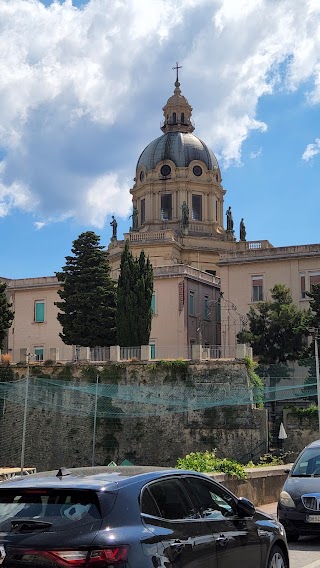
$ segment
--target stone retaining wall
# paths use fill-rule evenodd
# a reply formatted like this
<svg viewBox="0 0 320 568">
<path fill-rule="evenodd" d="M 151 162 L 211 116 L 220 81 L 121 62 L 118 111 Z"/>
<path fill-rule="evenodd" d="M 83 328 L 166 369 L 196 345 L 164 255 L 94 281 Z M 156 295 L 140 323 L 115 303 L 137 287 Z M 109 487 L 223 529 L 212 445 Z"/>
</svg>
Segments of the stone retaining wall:
<svg viewBox="0 0 320 568">
<path fill-rule="evenodd" d="M 207 474 L 211 477 L 218 481 L 239 497 L 246 497 L 257 506 L 275 502 L 278 501 L 279 496 L 287 476 L 286 470 L 290 469 L 291 464 L 281 466 L 277 466 L 258 468 L 250 468 L 246 469 L 248 476 L 248 480 L 243 480 L 235 478 L 231 478 L 224 474 Z"/>
</svg>

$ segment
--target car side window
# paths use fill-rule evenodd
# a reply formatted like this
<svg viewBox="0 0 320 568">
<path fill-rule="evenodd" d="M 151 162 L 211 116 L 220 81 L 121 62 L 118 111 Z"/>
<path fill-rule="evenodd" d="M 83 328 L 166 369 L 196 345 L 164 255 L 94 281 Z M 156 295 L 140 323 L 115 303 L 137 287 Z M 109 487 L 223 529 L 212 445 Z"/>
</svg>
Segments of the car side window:
<svg viewBox="0 0 320 568">
<path fill-rule="evenodd" d="M 161 518 L 171 520 L 178 520 L 195 518 L 195 514 L 192 505 L 189 501 L 185 492 L 180 482 L 175 479 L 167 479 L 150 484 L 148 488 L 160 512 Z"/>
<path fill-rule="evenodd" d="M 144 488 L 141 498 L 141 512 L 144 514 L 151 515 L 149 516 L 159 517 L 160 515 L 159 511 L 154 500 L 149 491 L 148 488 Z"/>
<path fill-rule="evenodd" d="M 233 498 L 220 487 L 206 480 L 190 476 L 185 478 L 191 492 L 192 492 L 199 508 L 200 514 L 207 519 L 221 520 L 227 517 L 233 517 L 236 513 L 236 504 Z"/>
</svg>

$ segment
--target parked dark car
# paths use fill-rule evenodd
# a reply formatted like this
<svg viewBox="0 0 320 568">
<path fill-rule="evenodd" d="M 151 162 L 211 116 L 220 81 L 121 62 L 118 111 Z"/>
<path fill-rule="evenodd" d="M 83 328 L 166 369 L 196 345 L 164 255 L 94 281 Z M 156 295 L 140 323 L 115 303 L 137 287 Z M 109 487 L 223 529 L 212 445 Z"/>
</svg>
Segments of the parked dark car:
<svg viewBox="0 0 320 568">
<path fill-rule="evenodd" d="M 280 521 L 285 527 L 288 541 L 297 541 L 300 535 L 320 535 L 320 439 L 305 447 L 296 460 L 290 472 L 281 492 L 278 505 L 278 517 Z"/>
<path fill-rule="evenodd" d="M 110 566 L 124 568 L 233 568 L 237 566 L 248 568 L 290 568 L 285 533 L 282 525 L 269 516 L 256 510 L 250 501 L 236 497 L 224 487 L 202 474 L 179 470 L 153 470 L 133 466 L 112 468 L 85 468 L 69 472 L 60 470 L 57 475 L 53 473 L 32 475 L 0 483 L 0 568 L 36 568 L 73 567 L 104 568 Z"/>
</svg>

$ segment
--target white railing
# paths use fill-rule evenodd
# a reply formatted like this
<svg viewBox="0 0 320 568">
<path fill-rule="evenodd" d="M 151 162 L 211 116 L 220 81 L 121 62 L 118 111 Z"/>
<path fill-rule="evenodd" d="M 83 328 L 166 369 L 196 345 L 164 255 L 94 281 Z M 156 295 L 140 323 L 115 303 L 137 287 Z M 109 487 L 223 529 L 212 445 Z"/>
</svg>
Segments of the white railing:
<svg viewBox="0 0 320 568">
<path fill-rule="evenodd" d="M 96 347 L 90 349 L 90 360 L 94 362 L 100 362 L 109 361 L 110 359 L 110 347 Z"/>
<path fill-rule="evenodd" d="M 141 347 L 120 347 L 120 360 L 140 360 L 141 358 Z"/>
<path fill-rule="evenodd" d="M 136 242 L 150 240 L 164 240 L 165 238 L 165 232 L 163 231 L 157 231 L 159 232 L 147 233 L 137 232 L 133 232 L 129 233 L 129 240 L 132 242 Z"/>
<path fill-rule="evenodd" d="M 237 346 L 235 345 L 230 346 L 214 345 L 208 346 L 202 346 L 202 359 L 235 359 L 236 357 Z"/>
</svg>

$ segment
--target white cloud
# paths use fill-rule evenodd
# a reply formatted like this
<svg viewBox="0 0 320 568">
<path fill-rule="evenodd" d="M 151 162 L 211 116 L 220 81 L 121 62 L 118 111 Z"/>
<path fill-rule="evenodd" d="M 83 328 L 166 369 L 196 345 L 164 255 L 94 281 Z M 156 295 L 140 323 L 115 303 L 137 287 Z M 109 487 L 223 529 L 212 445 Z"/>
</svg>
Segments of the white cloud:
<svg viewBox="0 0 320 568">
<path fill-rule="evenodd" d="M 278 89 L 296 90 L 308 81 L 308 101 L 313 104 L 320 103 L 320 3 L 316 0 L 236 0 L 114 0 L 90 0 L 80 9 L 73 6 L 71 0 L 57 1 L 46 7 L 38 0 L 0 0 L 0 149 L 4 155 L 0 175 L 0 216 L 8 215 L 15 207 L 38 214 L 37 226 L 69 217 L 101 228 L 107 215 L 127 216 L 130 203 L 129 189 L 139 153 L 150 140 L 158 135 L 157 126 L 161 118 L 161 108 L 171 93 L 174 75 L 170 68 L 177 58 L 182 61 L 182 90 L 192 104 L 197 128 L 196 133 L 212 146 L 224 165 L 241 161 L 241 147 L 252 131 L 264 131 L 268 128 L 262 116 L 257 116 L 257 105 L 262 96 L 271 96 Z M 307 146 L 303 159 L 307 160 L 310 152 L 318 153 L 318 145 Z"/>
<path fill-rule="evenodd" d="M 308 144 L 302 156 L 302 160 L 308 161 L 318 154 L 320 154 L 320 138 L 316 138 L 315 143 L 311 144 L 313 143 Z"/>
<path fill-rule="evenodd" d="M 250 159 L 255 159 L 261 155 L 262 153 L 262 148 L 261 146 L 258 150 L 254 151 L 253 150 L 250 154 Z"/>
</svg>

